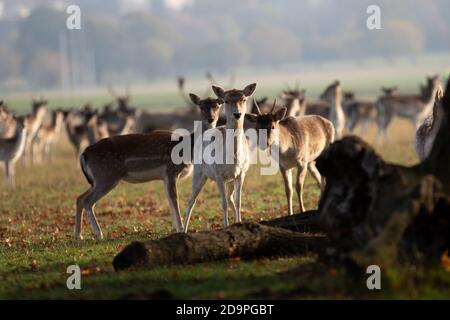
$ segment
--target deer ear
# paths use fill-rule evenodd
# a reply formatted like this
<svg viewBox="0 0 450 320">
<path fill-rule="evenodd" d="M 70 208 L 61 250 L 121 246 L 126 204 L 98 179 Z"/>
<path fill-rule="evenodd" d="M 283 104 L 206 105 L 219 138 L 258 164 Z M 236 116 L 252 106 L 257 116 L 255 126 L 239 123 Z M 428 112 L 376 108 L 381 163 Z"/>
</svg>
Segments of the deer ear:
<svg viewBox="0 0 450 320">
<path fill-rule="evenodd" d="M 254 92 L 256 88 L 256 83 L 252 83 L 252 84 L 246 86 L 243 91 L 245 96 L 247 97 L 251 96 Z"/>
<path fill-rule="evenodd" d="M 198 96 L 192 93 L 190 93 L 189 96 L 191 100 L 195 105 L 199 105 L 201 100 Z"/>
<path fill-rule="evenodd" d="M 257 121 L 258 116 L 254 114 L 250 113 L 246 113 L 245 115 L 245 119 L 250 122 L 254 123 L 258 122 Z"/>
<path fill-rule="evenodd" d="M 218 86 L 213 85 L 212 88 L 217 97 L 223 100 L 224 100 L 225 93 L 224 89 Z"/>
<path fill-rule="evenodd" d="M 274 119 L 275 121 L 279 121 L 283 119 L 286 115 L 287 111 L 287 108 L 284 107 L 278 110 L 274 113 Z"/>
</svg>

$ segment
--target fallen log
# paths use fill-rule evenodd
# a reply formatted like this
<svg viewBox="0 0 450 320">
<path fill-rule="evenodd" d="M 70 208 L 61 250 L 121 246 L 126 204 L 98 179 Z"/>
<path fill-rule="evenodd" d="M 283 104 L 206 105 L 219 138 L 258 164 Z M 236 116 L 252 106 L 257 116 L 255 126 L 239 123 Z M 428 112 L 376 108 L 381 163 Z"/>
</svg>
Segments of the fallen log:
<svg viewBox="0 0 450 320">
<path fill-rule="evenodd" d="M 268 257 L 302 254 L 309 252 L 318 252 L 325 242 L 325 236 L 318 236 L 306 235 L 280 228 L 271 227 L 251 222 L 237 223 L 225 229 L 192 233 L 177 233 L 161 239 L 142 242 L 133 242 L 125 248 L 114 258 L 113 263 L 115 270 L 121 270 L 133 267 L 140 267 L 153 268 L 159 266 L 179 264 L 189 264 L 227 259 L 236 257 L 243 258 Z"/>
<path fill-rule="evenodd" d="M 323 231 L 321 229 L 319 216 L 320 214 L 318 210 L 311 210 L 303 213 L 295 214 L 291 216 L 284 216 L 282 217 L 260 222 L 263 225 L 291 230 L 292 231 L 306 233 L 315 233 Z"/>
</svg>

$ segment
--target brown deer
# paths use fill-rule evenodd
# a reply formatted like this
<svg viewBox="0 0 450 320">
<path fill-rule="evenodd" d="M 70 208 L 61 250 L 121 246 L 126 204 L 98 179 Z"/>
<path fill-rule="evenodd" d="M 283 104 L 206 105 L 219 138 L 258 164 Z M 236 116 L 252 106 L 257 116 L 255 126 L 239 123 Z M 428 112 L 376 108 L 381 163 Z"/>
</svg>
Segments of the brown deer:
<svg viewBox="0 0 450 320">
<path fill-rule="evenodd" d="M 15 169 L 16 163 L 23 153 L 25 147 L 26 139 L 27 133 L 26 135 L 27 130 L 24 117 L 14 117 L 15 123 L 15 133 L 13 137 L 7 138 L 0 138 L 0 161 L 4 163 L 6 178 L 7 187 L 11 188 L 15 188 Z"/>
<path fill-rule="evenodd" d="M 387 131 L 393 119 L 397 116 L 403 117 L 409 119 L 416 129 L 432 112 L 437 91 L 442 89 L 438 75 L 427 79 L 427 91 L 425 96 L 419 95 L 405 95 L 397 94 L 397 88 L 382 88 L 384 94 L 378 98 L 376 103 L 377 111 L 377 120 L 378 130 L 377 143 L 380 144 L 387 141 Z"/>
<path fill-rule="evenodd" d="M 0 101 L 0 138 L 8 138 L 14 135 L 15 131 L 16 119 L 15 121 L 14 117 L 13 113 L 9 111 L 8 107 L 6 105 L 3 101 Z"/>
<path fill-rule="evenodd" d="M 201 120 L 201 116 L 197 106 L 193 105 L 185 91 L 185 78 L 180 77 L 177 82 L 180 95 L 185 102 L 186 102 L 187 108 L 170 112 L 150 112 L 139 110 L 136 116 L 135 131 L 138 133 L 144 133 L 151 132 L 155 130 L 172 130 L 180 128 L 184 128 L 191 131 L 194 126 L 194 121 Z"/>
<path fill-rule="evenodd" d="M 188 176 L 192 171 L 192 165 L 188 163 L 175 164 L 171 157 L 172 149 L 180 142 L 172 140 L 173 132 L 169 131 L 157 131 L 147 134 L 134 134 L 118 136 L 102 139 L 97 143 L 86 148 L 80 158 L 81 167 L 84 174 L 91 187 L 77 198 L 76 206 L 75 237 L 81 239 L 83 208 L 86 212 L 97 238 L 102 238 L 103 234 L 98 224 L 94 211 L 94 204 L 116 187 L 121 180 L 132 183 L 144 183 L 149 181 L 158 180 L 164 181 L 165 189 L 169 202 L 172 218 L 172 225 L 174 230 L 183 231 L 183 224 L 181 220 L 178 201 L 177 181 Z M 202 122 L 211 125 L 217 121 L 222 100 L 209 98 L 202 100 L 192 94 L 192 99 L 200 110 L 202 117 Z M 182 138 L 193 139 L 193 134 Z"/>
<path fill-rule="evenodd" d="M 36 157 L 37 162 L 42 162 L 43 158 L 51 162 L 51 150 L 55 142 L 59 140 L 60 135 L 64 120 L 64 114 L 61 109 L 57 109 L 52 111 L 52 119 L 50 124 L 42 126 L 40 130 L 37 132 L 34 145 L 35 149 L 34 153 Z"/>
<path fill-rule="evenodd" d="M 289 215 L 293 215 L 292 200 L 292 169 L 297 168 L 296 187 L 300 208 L 300 212 L 304 212 L 305 210 L 302 194 L 305 178 L 308 170 L 316 180 L 322 191 L 323 187 L 323 182 L 320 174 L 315 165 L 316 160 L 326 147 L 327 147 L 334 141 L 335 131 L 333 124 L 328 120 L 320 116 L 315 115 L 295 117 L 284 117 L 288 109 L 282 108 L 275 111 L 275 101 L 272 110 L 268 113 L 247 114 L 246 117 L 249 121 L 256 123 L 256 130 L 266 130 L 267 136 L 267 144 L 262 148 L 267 149 L 275 146 L 279 151 L 278 158 L 280 170 L 283 178 L 288 206 L 288 211 Z"/>
<path fill-rule="evenodd" d="M 357 125 L 361 125 L 364 133 L 367 132 L 368 128 L 369 121 L 371 118 L 375 118 L 376 112 L 376 106 L 375 102 L 371 101 L 367 101 L 361 100 L 356 99 L 354 92 L 346 91 L 343 95 L 343 107 L 344 111 L 347 121 L 347 128 L 350 132 L 354 132 Z"/>
<path fill-rule="evenodd" d="M 33 100 L 32 105 L 32 113 L 25 116 L 25 125 L 27 129 L 26 141 L 24 155 L 24 160 L 26 164 L 29 164 L 30 160 L 34 162 L 35 161 L 33 153 L 33 144 L 35 143 L 35 139 L 37 134 L 40 129 L 46 114 L 46 107 L 48 103 L 46 100 L 41 99 L 39 100 Z"/>
</svg>

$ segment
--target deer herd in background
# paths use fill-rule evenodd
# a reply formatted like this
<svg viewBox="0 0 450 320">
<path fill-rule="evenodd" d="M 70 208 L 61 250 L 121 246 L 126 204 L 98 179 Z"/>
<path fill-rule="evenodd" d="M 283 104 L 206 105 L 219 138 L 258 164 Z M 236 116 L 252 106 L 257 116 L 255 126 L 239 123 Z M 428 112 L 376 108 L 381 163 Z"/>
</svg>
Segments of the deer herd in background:
<svg viewBox="0 0 450 320">
<path fill-rule="evenodd" d="M 251 84 L 242 89 L 224 89 L 218 86 L 212 75 L 207 74 L 216 98 L 201 97 L 185 93 L 183 77 L 178 80 L 178 89 L 188 107 L 171 112 L 152 112 L 130 107 L 130 92 L 118 96 L 110 85 L 107 89 L 116 102 L 105 105 L 101 111 L 92 107 L 89 103 L 78 109 L 57 109 L 49 110 L 45 99 L 32 100 L 31 113 L 18 117 L 0 100 L 0 161 L 4 164 L 7 186 L 13 188 L 15 184 L 15 166 L 21 157 L 26 166 L 52 161 L 53 147 L 64 131 L 72 147 L 84 174 L 91 187 L 77 199 L 75 234 L 76 238 L 82 239 L 82 216 L 84 209 L 97 237 L 103 237 L 94 212 L 94 205 L 122 180 L 132 183 L 142 183 L 154 180 L 163 180 L 171 211 L 173 230 L 187 232 L 189 219 L 200 191 L 208 179 L 215 181 L 220 194 L 225 226 L 228 226 L 228 210 L 233 211 L 236 223 L 241 221 L 241 191 L 249 165 L 248 142 L 243 132 L 249 128 L 267 130 L 267 144 L 263 149 L 269 148 L 275 144 L 279 151 L 279 167 L 284 182 L 289 214 L 293 214 L 292 195 L 292 170 L 297 169 L 295 188 L 301 212 L 305 211 L 302 195 L 304 181 L 308 170 L 323 190 L 324 182 L 315 165 L 316 158 L 336 139 L 341 139 L 346 131 L 353 132 L 358 125 L 365 132 L 370 121 L 374 119 L 378 129 L 377 143 L 386 142 L 388 128 L 396 116 L 409 119 L 416 129 L 415 146 L 418 157 L 422 160 L 428 155 L 439 128 L 443 113 L 441 102 L 444 93 L 438 76 L 428 76 L 418 95 L 400 94 L 396 87 L 382 88 L 382 93 L 376 101 L 358 100 L 353 92 L 343 92 L 339 81 L 332 82 L 315 101 L 306 99 L 306 91 L 300 89 L 298 84 L 293 88 L 288 87 L 278 96 L 281 103 L 269 102 L 268 98 L 254 99 L 248 111 L 247 100 L 256 91 L 256 84 Z M 195 120 L 202 122 L 202 131 L 232 129 L 239 133 L 234 136 L 234 155 L 235 163 L 218 165 L 182 163 L 174 164 L 171 159 L 171 150 L 178 142 L 171 139 L 173 129 L 184 128 L 190 130 L 192 139 Z M 187 205 L 186 216 L 183 223 L 178 202 L 177 181 L 193 173 L 192 194 Z M 231 142 L 224 139 L 224 145 Z"/>
</svg>

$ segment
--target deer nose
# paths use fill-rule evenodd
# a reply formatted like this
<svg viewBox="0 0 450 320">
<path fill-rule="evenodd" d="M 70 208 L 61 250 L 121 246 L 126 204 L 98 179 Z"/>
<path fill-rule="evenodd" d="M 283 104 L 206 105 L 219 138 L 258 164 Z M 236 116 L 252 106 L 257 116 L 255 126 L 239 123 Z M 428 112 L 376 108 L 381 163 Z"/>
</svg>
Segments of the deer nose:
<svg viewBox="0 0 450 320">
<path fill-rule="evenodd" d="M 237 119 L 239 119 L 241 117 L 241 113 L 234 113 L 234 117 Z"/>
<path fill-rule="evenodd" d="M 213 118 L 209 118 L 206 120 L 210 123 L 213 123 L 214 119 Z"/>
</svg>

